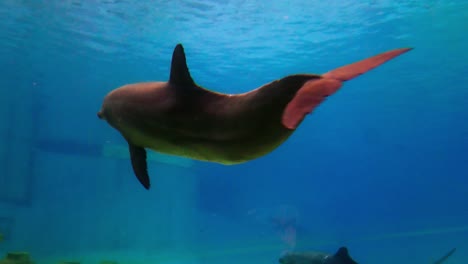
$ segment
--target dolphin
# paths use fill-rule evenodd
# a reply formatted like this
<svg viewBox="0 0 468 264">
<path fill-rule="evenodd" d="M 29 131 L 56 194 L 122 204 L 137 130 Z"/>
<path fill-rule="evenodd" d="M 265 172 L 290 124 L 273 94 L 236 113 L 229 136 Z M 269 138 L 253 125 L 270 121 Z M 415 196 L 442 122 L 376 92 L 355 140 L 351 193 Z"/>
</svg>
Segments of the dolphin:
<svg viewBox="0 0 468 264">
<path fill-rule="evenodd" d="M 335 254 L 330 254 L 323 252 L 308 251 L 302 252 L 288 252 L 279 258 L 279 263 L 284 264 L 359 264 L 353 260 L 350 256 L 347 247 L 340 247 Z"/>
<path fill-rule="evenodd" d="M 285 254 L 279 258 L 279 263 L 284 264 L 359 264 L 350 257 L 347 247 L 340 247 L 335 254 L 330 254 L 323 252 L 306 251 L 304 252 L 289 252 Z M 432 263 L 434 264 L 441 264 L 451 256 L 456 250 L 456 248 L 454 248 L 451 250 L 441 258 Z"/>
<path fill-rule="evenodd" d="M 143 82 L 124 85 L 108 93 L 104 99 L 97 117 L 107 121 L 109 125 L 119 131 L 128 144 L 133 171 L 139 181 L 147 190 L 151 187 L 147 169 L 146 149 L 166 154 L 228 165 L 243 163 L 263 156 L 273 151 L 291 136 L 307 114 L 311 113 L 328 96 L 336 92 L 344 82 L 364 73 L 413 48 L 404 48 L 391 50 L 358 62 L 338 68 L 321 75 L 315 74 L 294 74 L 275 80 L 249 92 L 238 94 L 223 94 L 203 88 L 195 83 L 189 71 L 183 46 L 179 43 L 175 46 L 172 56 L 169 81 L 165 82 Z"/>
</svg>

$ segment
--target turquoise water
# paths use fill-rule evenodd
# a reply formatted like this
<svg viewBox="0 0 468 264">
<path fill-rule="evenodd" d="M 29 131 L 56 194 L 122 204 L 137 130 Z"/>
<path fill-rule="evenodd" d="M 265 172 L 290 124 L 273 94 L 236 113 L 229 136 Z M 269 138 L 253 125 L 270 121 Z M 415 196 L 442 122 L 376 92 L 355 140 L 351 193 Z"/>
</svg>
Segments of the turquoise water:
<svg viewBox="0 0 468 264">
<path fill-rule="evenodd" d="M 466 1 L 197 1 L 19 1 L 5 0 L 0 2 L 0 86 L 0 231 L 5 237 L 0 243 L 0 256 L 12 251 L 28 251 L 37 263 L 55 263 L 72 259 L 87 264 L 108 260 L 126 263 L 278 263 L 278 257 L 286 250 L 318 250 L 333 253 L 340 246 L 347 245 L 353 258 L 360 263 L 430 263 L 454 247 L 458 249 L 446 263 L 466 263 L 468 258 L 468 51 L 468 5 Z M 128 83 L 168 79 L 172 51 L 177 42 L 184 45 L 191 74 L 198 84 L 218 92 L 231 93 L 246 92 L 273 80 L 295 73 L 323 73 L 335 68 L 394 48 L 415 47 L 411 51 L 347 83 L 307 118 L 287 142 L 270 154 L 242 165 L 226 166 L 152 153 L 149 169 L 153 184 L 149 191 L 142 188 L 133 174 L 124 141 L 118 132 L 96 117 L 104 96 L 113 89 Z"/>
</svg>

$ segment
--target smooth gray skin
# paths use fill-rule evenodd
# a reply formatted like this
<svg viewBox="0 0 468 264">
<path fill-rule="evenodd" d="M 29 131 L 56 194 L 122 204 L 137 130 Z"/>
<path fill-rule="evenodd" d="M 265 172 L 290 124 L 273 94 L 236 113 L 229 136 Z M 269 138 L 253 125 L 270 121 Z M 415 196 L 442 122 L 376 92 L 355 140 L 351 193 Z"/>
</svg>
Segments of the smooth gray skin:
<svg viewBox="0 0 468 264">
<path fill-rule="evenodd" d="M 281 120 L 285 107 L 294 97 L 297 91 L 308 81 L 322 79 L 320 75 L 308 74 L 290 75 L 262 86 L 248 93 L 232 95 L 213 92 L 197 85 L 191 77 L 182 45 L 178 43 L 173 53 L 170 78 L 168 82 L 148 82 L 125 85 L 110 92 L 105 98 L 98 116 L 120 132 L 128 143 L 133 169 L 139 181 L 146 189 L 150 189 L 150 181 L 147 170 L 145 147 L 166 154 L 230 165 L 241 163 L 260 157 L 272 151 L 284 142 L 295 130 L 284 127 Z"/>
<path fill-rule="evenodd" d="M 410 48 L 397 49 L 379 54 L 357 62 L 337 68 L 322 75 L 312 74 L 298 74 L 290 75 L 266 84 L 258 88 L 243 94 L 223 94 L 208 90 L 196 84 L 190 74 L 182 44 L 177 44 L 174 50 L 171 64 L 170 79 L 166 82 L 147 82 L 124 85 L 112 91 L 105 96 L 101 109 L 98 113 L 98 117 L 106 121 L 123 135 L 128 144 L 133 170 L 139 181 L 146 189 L 150 189 L 150 181 L 147 169 L 146 156 L 146 148 L 166 154 L 228 165 L 243 163 L 263 156 L 273 151 L 289 138 L 305 117 L 323 102 L 325 98 L 339 90 L 343 82 L 350 80 L 410 50 Z"/>
<path fill-rule="evenodd" d="M 171 74 L 168 82 L 149 82 L 124 85 L 106 95 L 101 110 L 97 115 L 119 131 L 130 144 L 137 147 L 145 147 L 162 153 L 199 160 L 231 165 L 245 162 L 267 154 L 283 143 L 294 131 L 283 126 L 281 119 L 285 108 L 305 82 L 322 78 L 318 75 L 310 74 L 293 75 L 274 81 L 247 93 L 232 95 L 213 92 L 197 85 L 190 75 L 183 47 L 179 43 L 174 50 L 171 67 Z"/>
<path fill-rule="evenodd" d="M 284 264 L 359 264 L 353 260 L 349 255 L 348 251 L 346 247 L 342 247 L 334 254 L 330 254 L 322 252 L 289 252 L 284 255 L 279 259 L 279 263 Z"/>
<path fill-rule="evenodd" d="M 291 252 L 287 253 L 279 259 L 279 263 L 284 264 L 323 264 L 325 259 L 331 255 L 326 253 L 320 252 Z"/>
</svg>

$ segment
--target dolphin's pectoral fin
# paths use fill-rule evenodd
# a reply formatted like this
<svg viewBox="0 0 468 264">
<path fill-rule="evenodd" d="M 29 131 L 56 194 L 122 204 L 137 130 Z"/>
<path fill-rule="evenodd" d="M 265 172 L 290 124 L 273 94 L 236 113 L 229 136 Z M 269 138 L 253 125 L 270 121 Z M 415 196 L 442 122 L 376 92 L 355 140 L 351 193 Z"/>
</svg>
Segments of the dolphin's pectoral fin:
<svg viewBox="0 0 468 264">
<path fill-rule="evenodd" d="M 324 101 L 326 97 L 332 94 L 341 87 L 342 84 L 339 80 L 324 78 L 316 79 L 308 81 L 298 90 L 293 99 L 289 102 L 284 111 L 282 117 L 282 124 L 289 129 L 296 129 L 306 115 L 312 112 L 318 105 Z"/>
<path fill-rule="evenodd" d="M 145 189 L 149 189 L 150 187 L 150 180 L 147 171 L 146 151 L 144 148 L 136 146 L 130 143 L 128 143 L 129 145 L 129 149 L 131 161 L 134 173 L 139 181 L 144 187 Z"/>
<path fill-rule="evenodd" d="M 184 50 L 182 44 L 177 44 L 173 52 L 171 66 L 171 70 L 170 74 L 169 83 L 182 87 L 197 87 L 194 82 L 191 76 L 186 62 L 186 58 Z"/>
<path fill-rule="evenodd" d="M 340 260 L 339 264 L 340 263 L 347 264 L 359 264 L 353 260 L 350 256 L 347 248 L 345 247 L 340 247 L 336 253 L 335 253 L 334 257 Z"/>
</svg>

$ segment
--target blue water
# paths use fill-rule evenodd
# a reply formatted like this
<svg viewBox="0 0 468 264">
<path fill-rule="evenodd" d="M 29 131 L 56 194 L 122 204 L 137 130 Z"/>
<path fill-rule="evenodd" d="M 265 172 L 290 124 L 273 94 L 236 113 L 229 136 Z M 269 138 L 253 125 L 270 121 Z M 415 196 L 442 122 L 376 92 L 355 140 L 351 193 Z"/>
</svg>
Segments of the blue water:
<svg viewBox="0 0 468 264">
<path fill-rule="evenodd" d="M 278 257 L 286 250 L 317 250 L 333 253 L 340 245 L 348 246 L 352 257 L 360 263 L 430 263 L 454 247 L 458 250 L 446 263 L 467 263 L 468 256 L 468 1 L 344 1 L 186 0 L 164 1 L 74 0 L 24 1 L 2 0 L 0 6 L 0 232 L 5 237 L 0 243 L 0 256 L 12 251 L 27 251 L 37 263 L 55 263 L 66 260 L 77 260 L 85 264 L 113 260 L 120 263 L 278 263 Z M 121 134 L 96 117 L 105 94 L 121 85 L 136 82 L 168 79 L 172 51 L 177 42 L 184 45 L 191 74 L 198 84 L 218 92 L 231 93 L 246 92 L 273 80 L 294 73 L 321 73 L 393 48 L 414 47 L 411 51 L 347 83 L 308 117 L 288 141 L 268 155 L 241 165 L 227 166 L 158 155 L 148 164 L 153 186 L 148 192 L 135 179 Z"/>
</svg>

